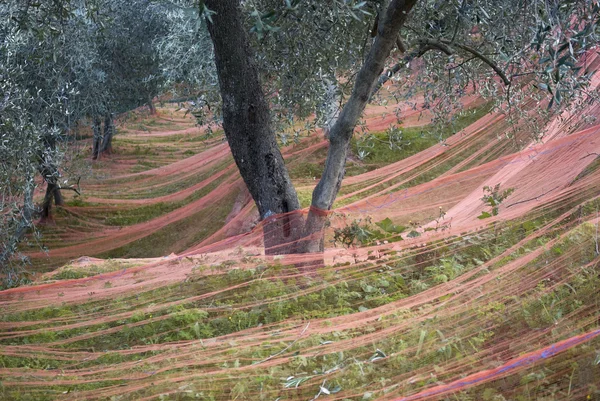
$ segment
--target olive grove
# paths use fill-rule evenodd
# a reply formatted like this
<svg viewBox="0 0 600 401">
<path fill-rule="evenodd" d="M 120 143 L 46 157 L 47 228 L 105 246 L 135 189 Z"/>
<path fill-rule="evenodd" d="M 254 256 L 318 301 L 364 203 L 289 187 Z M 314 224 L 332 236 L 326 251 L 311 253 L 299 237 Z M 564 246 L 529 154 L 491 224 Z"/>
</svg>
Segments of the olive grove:
<svg viewBox="0 0 600 401">
<path fill-rule="evenodd" d="M 400 1 L 344 2 L 207 0 L 200 5 L 212 40 L 222 102 L 224 129 L 237 165 L 265 223 L 265 247 L 268 253 L 318 252 L 323 250 L 322 231 L 327 221 L 326 211 L 331 209 L 343 180 L 350 141 L 366 105 L 385 81 L 417 59 L 423 60 L 417 77 L 398 75 L 399 96 L 424 93 L 424 106 L 447 118 L 463 96 L 474 90 L 496 101 L 498 110 L 503 110 L 515 121 L 527 115 L 521 107 L 526 98 L 549 101 L 540 116 L 581 100 L 591 74 L 585 68 L 585 56 L 597 43 L 598 2 L 585 1 Z M 270 218 L 299 209 L 299 202 L 277 145 L 272 115 L 283 102 L 294 113 L 305 115 L 305 105 L 312 112 L 327 96 L 328 89 L 338 76 L 353 87 L 349 95 L 340 90 L 340 114 L 328 128 L 329 148 L 323 173 L 313 193 L 311 206 L 306 221 L 302 216 Z M 272 86 L 286 88 L 272 97 L 266 90 Z M 337 41 L 336 31 L 348 41 L 346 47 Z"/>
</svg>

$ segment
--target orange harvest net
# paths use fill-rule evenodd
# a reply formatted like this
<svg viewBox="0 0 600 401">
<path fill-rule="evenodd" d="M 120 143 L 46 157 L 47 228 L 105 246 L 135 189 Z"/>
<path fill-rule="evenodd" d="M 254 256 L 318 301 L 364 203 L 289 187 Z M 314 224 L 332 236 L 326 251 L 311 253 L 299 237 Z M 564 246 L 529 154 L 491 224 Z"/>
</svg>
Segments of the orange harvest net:
<svg viewBox="0 0 600 401">
<path fill-rule="evenodd" d="M 503 135 L 511 128 L 503 115 L 490 112 L 441 143 L 396 162 L 346 177 L 325 232 L 326 251 L 321 255 L 264 256 L 262 223 L 257 223 L 256 210 L 238 174 L 226 143 L 219 139 L 187 140 L 202 128 L 149 132 L 132 130 L 124 134 L 131 141 L 157 140 L 168 149 L 193 149 L 193 155 L 174 160 L 168 152 L 157 154 L 151 169 L 132 173 L 125 157 L 88 187 L 87 205 L 69 205 L 66 218 L 80 223 L 62 231 L 59 219 L 48 255 L 32 252 L 33 258 L 54 260 L 65 265 L 29 286 L 0 291 L 0 398 L 26 400 L 317 400 L 600 400 L 600 167 L 600 124 L 564 113 L 549 124 L 541 141 L 529 143 L 525 130 L 508 141 Z M 326 141 L 308 139 L 282 150 L 291 170 L 323 159 Z M 161 214 L 145 221 L 114 227 L 98 217 L 122 208 L 135 209 L 164 206 Z M 369 109 L 365 124 L 373 130 L 382 130 L 397 120 L 393 112 L 381 107 Z M 498 186 L 500 192 L 511 189 L 494 214 L 481 188 Z M 309 195 L 316 182 L 311 176 L 295 179 L 301 198 Z M 426 126 L 428 118 L 405 110 L 404 126 Z M 303 262 L 316 259 L 320 263 L 308 276 L 301 267 Z M 600 105 L 591 103 L 583 113 L 600 117 Z M 306 218 L 307 209 L 275 219 Z M 465 105 L 480 105 L 480 99 L 468 98 Z M 170 243 L 171 254 L 163 253 L 162 243 Z M 594 91 L 600 83 L 598 73 L 591 84 Z M 346 234 L 347 247 L 338 242 Z"/>
</svg>

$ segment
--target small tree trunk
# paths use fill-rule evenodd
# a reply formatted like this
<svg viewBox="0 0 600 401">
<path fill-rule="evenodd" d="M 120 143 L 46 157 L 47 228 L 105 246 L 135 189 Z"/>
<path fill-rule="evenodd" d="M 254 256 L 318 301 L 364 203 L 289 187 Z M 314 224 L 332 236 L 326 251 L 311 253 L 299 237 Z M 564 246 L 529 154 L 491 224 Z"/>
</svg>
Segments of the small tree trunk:
<svg viewBox="0 0 600 401">
<path fill-rule="evenodd" d="M 148 102 L 147 102 L 150 114 L 152 115 L 156 115 L 157 113 L 157 111 L 153 103 L 153 100 L 151 95 L 148 95 Z"/>
<path fill-rule="evenodd" d="M 323 250 L 323 242 L 322 237 L 326 219 L 326 211 L 330 210 L 339 191 L 345 172 L 345 163 L 350 141 L 355 127 L 383 70 L 386 59 L 395 45 L 399 30 L 407 19 L 408 14 L 417 0 L 392 0 L 387 9 L 385 14 L 379 21 L 376 38 L 362 67 L 358 73 L 351 96 L 343 108 L 329 134 L 330 143 L 324 171 L 321 179 L 313 191 L 312 202 L 304 234 L 303 251 L 314 252 Z M 320 236 L 320 243 L 315 239 Z"/>
<path fill-rule="evenodd" d="M 108 154 L 112 153 L 112 140 L 115 132 L 115 128 L 113 118 L 111 113 L 107 113 L 105 117 L 104 122 L 104 134 L 101 147 L 100 153 L 108 153 Z"/>
<path fill-rule="evenodd" d="M 53 193 L 54 197 L 54 201 L 55 205 L 59 206 L 63 206 L 64 204 L 64 199 L 62 195 L 62 192 L 57 184 L 55 184 L 55 187 Z"/>
<path fill-rule="evenodd" d="M 56 192 L 60 192 L 55 183 L 47 182 L 47 187 L 43 203 L 42 202 L 41 221 L 45 221 L 51 218 L 51 214 L 52 202 L 54 196 Z"/>
<path fill-rule="evenodd" d="M 96 160 L 100 154 L 100 150 L 102 143 L 103 138 L 102 134 L 101 125 L 101 119 L 96 116 L 93 119 L 92 127 L 93 129 L 93 136 L 92 159 Z"/>
<path fill-rule="evenodd" d="M 50 218 L 50 215 L 52 202 L 53 198 L 58 206 L 64 203 L 62 195 L 60 191 L 59 181 L 60 175 L 56 163 L 53 159 L 56 147 L 56 133 L 48 132 L 43 138 L 45 149 L 43 153 L 39 157 L 39 163 L 38 170 L 46 183 L 47 183 L 47 188 L 42 207 L 42 220 Z"/>
<path fill-rule="evenodd" d="M 24 199 L 20 217 L 18 218 L 15 230 L 12 236 L 7 239 L 3 244 L 3 248 L 0 249 L 0 266 L 8 266 L 9 260 L 17 250 L 19 243 L 27 231 L 33 224 L 33 220 L 32 220 L 35 207 L 33 197 L 34 190 L 35 186 L 33 174 L 29 173 L 26 181 L 27 183 L 23 194 Z M 5 277 L 4 281 L 10 281 L 11 277 Z"/>
</svg>

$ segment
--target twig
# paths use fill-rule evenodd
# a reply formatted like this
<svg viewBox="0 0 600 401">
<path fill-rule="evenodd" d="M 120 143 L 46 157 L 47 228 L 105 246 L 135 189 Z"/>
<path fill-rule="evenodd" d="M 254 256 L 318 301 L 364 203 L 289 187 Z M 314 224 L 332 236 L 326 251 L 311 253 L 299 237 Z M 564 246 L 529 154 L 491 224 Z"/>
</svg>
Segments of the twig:
<svg viewBox="0 0 600 401">
<path fill-rule="evenodd" d="M 599 256 L 600 256 L 599 234 L 598 232 L 599 230 L 599 224 L 600 222 L 598 220 L 598 210 L 597 208 L 596 215 L 596 228 L 595 241 L 595 245 L 596 255 Z"/>
<path fill-rule="evenodd" d="M 506 206 L 506 208 L 508 208 L 518 204 L 525 203 L 534 200 L 539 200 L 539 198 L 551 192 L 560 187 L 561 186 L 557 186 L 552 189 L 540 195 L 537 195 L 536 197 L 520 201 L 514 203 Z"/>
<path fill-rule="evenodd" d="M 510 86 L 511 82 L 506 76 L 503 70 L 495 63 L 490 59 L 475 49 L 463 44 L 457 43 L 453 43 L 443 38 L 440 42 L 443 44 L 450 45 L 450 44 L 470 53 L 478 58 L 493 69 L 503 81 L 506 86 Z"/>
<path fill-rule="evenodd" d="M 599 153 L 588 153 L 587 155 L 580 158 L 579 160 L 585 159 L 586 158 L 590 156 L 595 156 L 599 157 L 600 155 Z"/>
<path fill-rule="evenodd" d="M 259 361 L 252 365 L 257 365 L 267 361 L 283 353 L 293 346 L 303 335 L 309 326 L 310 325 L 310 321 L 309 321 L 300 334 L 295 340 L 283 349 L 276 353 L 271 355 L 263 360 Z"/>
<path fill-rule="evenodd" d="M 57 189 L 62 190 L 71 190 L 75 192 L 79 195 L 81 196 L 80 189 L 80 181 L 81 177 L 79 177 L 77 181 L 77 183 L 75 187 L 74 185 L 67 187 L 62 187 L 59 185 Z"/>
</svg>

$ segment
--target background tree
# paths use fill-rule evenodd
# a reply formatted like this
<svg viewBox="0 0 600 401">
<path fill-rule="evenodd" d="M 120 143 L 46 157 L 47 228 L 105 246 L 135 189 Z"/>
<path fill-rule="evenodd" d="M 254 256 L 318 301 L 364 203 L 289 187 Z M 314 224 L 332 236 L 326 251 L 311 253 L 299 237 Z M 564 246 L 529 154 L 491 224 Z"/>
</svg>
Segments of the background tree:
<svg viewBox="0 0 600 401">
<path fill-rule="evenodd" d="M 126 111 L 147 103 L 157 93 L 160 81 L 157 59 L 152 44 L 153 35 L 160 35 L 164 26 L 160 13 L 147 1 L 123 2 L 119 1 L 87 0 L 36 2 L 14 0 L 0 4 L 0 77 L 2 101 L 0 108 L 0 157 L 2 162 L 0 208 L 0 266 L 6 286 L 16 285 L 23 278 L 22 261 L 15 257 L 19 243 L 28 229 L 32 228 L 38 211 L 34 204 L 33 194 L 36 187 L 35 174 L 39 173 L 47 187 L 39 213 L 42 220 L 50 218 L 51 203 L 62 204 L 62 189 L 78 190 L 61 173 L 69 130 L 81 119 L 91 116 L 96 129 L 100 118 L 104 119 L 104 133 L 96 135 L 94 151 L 96 155 L 109 149 L 114 131 L 113 113 Z"/>
<path fill-rule="evenodd" d="M 65 24 L 65 19 L 69 12 L 70 4 L 63 2 L 47 2 L 43 4 L 14 1 L 0 4 L 0 87 L 2 100 L 0 106 L 0 160 L 3 167 L 0 173 L 0 266 L 5 286 L 18 285 L 24 278 L 19 261 L 13 258 L 20 240 L 33 223 L 35 208 L 33 199 L 36 172 L 40 173 L 47 186 L 42 209 L 42 217 L 48 217 L 52 198 L 61 203 L 59 166 L 61 161 L 61 154 L 57 142 L 69 123 L 70 116 L 68 100 L 74 93 L 67 77 L 68 65 L 61 56 L 62 34 Z"/>
<path fill-rule="evenodd" d="M 146 104 L 153 115 L 156 111 L 152 99 L 159 93 L 163 78 L 160 69 L 159 60 L 154 41 L 166 34 L 167 27 L 164 9 L 146 0 L 138 0 L 125 2 L 118 0 L 98 0 L 88 7 L 88 13 L 91 17 L 88 22 L 94 34 L 94 45 L 97 52 L 93 69 L 99 72 L 101 87 L 95 82 L 88 82 L 96 91 L 96 96 L 100 100 L 90 114 L 94 134 L 93 159 L 101 154 L 112 150 L 112 141 L 115 131 L 114 116 Z M 105 129 L 100 128 L 103 120 Z"/>
</svg>

